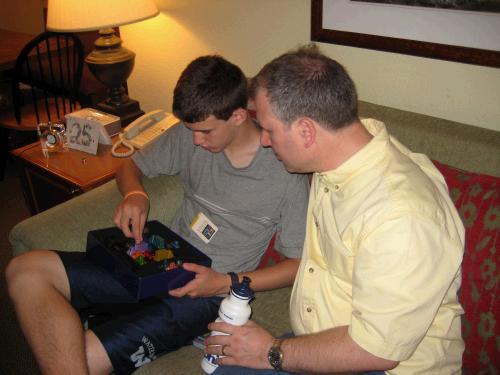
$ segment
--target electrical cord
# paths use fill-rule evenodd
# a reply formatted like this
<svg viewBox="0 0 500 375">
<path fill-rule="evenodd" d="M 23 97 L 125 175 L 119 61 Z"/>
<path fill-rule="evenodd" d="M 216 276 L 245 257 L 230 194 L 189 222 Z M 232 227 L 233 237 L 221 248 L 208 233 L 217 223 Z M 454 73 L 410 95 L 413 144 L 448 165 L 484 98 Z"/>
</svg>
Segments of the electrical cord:
<svg viewBox="0 0 500 375">
<path fill-rule="evenodd" d="M 131 156 L 134 152 L 134 148 L 132 144 L 128 142 L 127 141 L 122 133 L 119 134 L 119 139 L 113 146 L 111 150 L 111 152 L 114 157 L 123 158 Z M 122 145 L 129 150 L 128 151 L 122 152 L 118 152 L 117 149 Z"/>
</svg>

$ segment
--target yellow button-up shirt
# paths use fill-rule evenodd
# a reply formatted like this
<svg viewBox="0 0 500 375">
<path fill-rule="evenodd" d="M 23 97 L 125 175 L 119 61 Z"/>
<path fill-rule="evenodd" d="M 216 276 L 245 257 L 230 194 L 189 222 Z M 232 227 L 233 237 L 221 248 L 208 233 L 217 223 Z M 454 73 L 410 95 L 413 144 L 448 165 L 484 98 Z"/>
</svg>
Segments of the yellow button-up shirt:
<svg viewBox="0 0 500 375">
<path fill-rule="evenodd" d="M 425 155 L 412 153 L 387 133 L 384 124 L 374 120 L 363 120 L 363 124 L 374 137 L 366 146 L 335 170 L 314 174 L 310 193 L 306 236 L 302 260 L 293 290 L 290 305 L 292 327 L 296 335 L 316 332 L 339 326 L 349 326 L 350 337 L 364 349 L 376 356 L 401 362 L 387 374 L 445 374 L 460 373 L 462 352 L 465 348 L 461 337 L 460 316 L 463 312 L 457 297 L 461 279 L 461 264 L 464 246 L 464 227 L 450 198 L 444 179 Z"/>
</svg>

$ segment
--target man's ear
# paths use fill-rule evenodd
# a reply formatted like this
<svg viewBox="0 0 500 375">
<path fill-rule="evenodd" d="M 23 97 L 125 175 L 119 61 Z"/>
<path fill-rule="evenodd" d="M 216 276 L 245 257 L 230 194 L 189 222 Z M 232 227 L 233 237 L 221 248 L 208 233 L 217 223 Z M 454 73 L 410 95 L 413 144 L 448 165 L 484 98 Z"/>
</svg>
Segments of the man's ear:
<svg viewBox="0 0 500 375">
<path fill-rule="evenodd" d="M 230 121 L 234 124 L 238 126 L 245 122 L 248 116 L 248 114 L 247 110 L 242 108 L 237 108 L 239 109 L 234 110 L 229 120 Z"/>
<path fill-rule="evenodd" d="M 316 139 L 316 134 L 317 130 L 316 127 L 316 123 L 311 119 L 307 117 L 303 117 L 298 120 L 297 127 L 300 136 L 303 141 L 303 147 L 308 148 L 315 143 Z"/>
</svg>

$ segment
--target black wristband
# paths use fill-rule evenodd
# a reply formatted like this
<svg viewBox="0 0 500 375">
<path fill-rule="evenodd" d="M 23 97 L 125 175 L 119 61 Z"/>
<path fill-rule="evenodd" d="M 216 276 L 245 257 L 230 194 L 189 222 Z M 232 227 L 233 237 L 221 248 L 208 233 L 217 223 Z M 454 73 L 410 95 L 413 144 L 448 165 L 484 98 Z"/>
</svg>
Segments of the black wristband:
<svg viewBox="0 0 500 375">
<path fill-rule="evenodd" d="M 231 288 L 232 288 L 236 285 L 234 284 L 239 284 L 239 279 L 238 275 L 234 272 L 228 272 L 229 277 L 230 275 L 231 281 Z"/>
</svg>

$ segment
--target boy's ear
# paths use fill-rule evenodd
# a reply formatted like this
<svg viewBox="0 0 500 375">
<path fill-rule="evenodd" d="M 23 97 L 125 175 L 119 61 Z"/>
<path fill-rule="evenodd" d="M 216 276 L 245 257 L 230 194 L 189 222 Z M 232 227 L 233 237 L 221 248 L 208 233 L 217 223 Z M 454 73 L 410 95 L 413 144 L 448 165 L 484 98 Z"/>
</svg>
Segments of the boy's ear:
<svg viewBox="0 0 500 375">
<path fill-rule="evenodd" d="M 316 126 L 315 122 L 311 119 L 307 117 L 303 117 L 298 120 L 297 127 L 300 136 L 303 141 L 303 147 L 308 148 L 313 145 L 316 139 Z"/>
<path fill-rule="evenodd" d="M 239 125 L 246 121 L 248 114 L 247 110 L 243 108 L 239 108 L 235 110 L 234 110 L 229 120 L 230 121 L 236 125 Z"/>
</svg>

